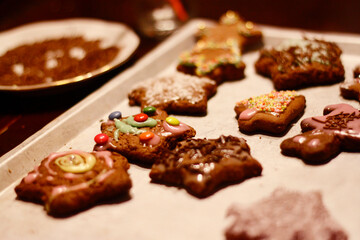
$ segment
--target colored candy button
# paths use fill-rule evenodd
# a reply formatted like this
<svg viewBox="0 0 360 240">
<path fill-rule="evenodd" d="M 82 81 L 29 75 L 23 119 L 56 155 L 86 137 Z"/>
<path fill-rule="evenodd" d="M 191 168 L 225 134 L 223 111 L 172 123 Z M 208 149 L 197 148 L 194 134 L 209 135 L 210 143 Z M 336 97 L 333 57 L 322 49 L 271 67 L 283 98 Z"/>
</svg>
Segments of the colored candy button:
<svg viewBox="0 0 360 240">
<path fill-rule="evenodd" d="M 147 141 L 153 138 L 154 137 L 154 133 L 149 131 L 145 132 L 144 132 L 139 135 L 140 141 Z"/>
<path fill-rule="evenodd" d="M 119 111 L 115 111 L 111 113 L 111 115 L 110 113 L 108 117 L 110 120 L 119 119 L 122 117 L 122 113 Z"/>
<path fill-rule="evenodd" d="M 147 106 L 149 107 L 145 107 L 143 110 L 143 113 L 150 115 L 154 114 L 156 112 L 156 108 L 152 106 Z"/>
<path fill-rule="evenodd" d="M 173 117 L 167 117 L 166 120 L 167 123 L 171 125 L 176 126 L 180 125 L 180 122 L 177 118 Z"/>
<path fill-rule="evenodd" d="M 94 138 L 95 142 L 98 144 L 103 144 L 107 143 L 109 139 L 108 135 L 107 135 L 103 133 L 99 133 L 101 134 L 97 134 Z"/>
<path fill-rule="evenodd" d="M 137 122 L 143 122 L 147 120 L 148 119 L 148 115 L 144 113 L 140 113 L 134 116 L 134 120 Z"/>
</svg>

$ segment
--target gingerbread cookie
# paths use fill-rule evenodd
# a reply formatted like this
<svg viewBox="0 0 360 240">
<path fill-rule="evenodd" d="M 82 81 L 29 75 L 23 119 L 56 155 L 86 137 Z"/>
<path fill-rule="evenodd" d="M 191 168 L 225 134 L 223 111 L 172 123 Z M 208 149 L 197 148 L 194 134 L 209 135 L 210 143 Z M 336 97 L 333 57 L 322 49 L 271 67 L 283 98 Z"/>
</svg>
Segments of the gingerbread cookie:
<svg viewBox="0 0 360 240">
<path fill-rule="evenodd" d="M 231 136 L 221 136 L 217 139 L 188 139 L 179 143 L 174 150 L 169 151 L 156 161 L 151 169 L 150 176 L 153 182 L 161 183 L 179 186 L 183 186 L 190 193 L 198 197 L 206 197 L 215 192 L 221 186 L 242 181 L 249 178 L 261 175 L 262 167 L 259 162 L 250 155 L 250 149 L 244 139 Z"/>
<path fill-rule="evenodd" d="M 349 151 L 360 152 L 360 111 L 347 104 L 336 104 L 325 107 L 324 112 L 324 116 L 318 116 L 304 119 L 301 123 L 301 128 L 304 133 L 283 141 L 280 146 L 283 154 L 292 156 L 295 155 L 299 157 L 309 164 L 319 164 L 327 162 L 341 151 Z"/>
<path fill-rule="evenodd" d="M 136 85 L 128 95 L 130 105 L 139 105 L 143 108 L 147 106 L 153 106 L 164 110 L 169 113 L 200 115 L 206 114 L 207 110 L 207 102 L 210 97 L 214 95 L 217 89 L 216 82 L 207 78 L 200 78 L 180 73 L 175 73 L 175 74 L 159 77 L 151 78 Z"/>
<path fill-rule="evenodd" d="M 295 91 L 291 91 L 272 91 L 271 93 L 249 98 L 241 101 L 236 104 L 235 109 L 236 114 L 240 131 L 248 133 L 259 131 L 275 134 L 279 134 L 284 132 L 292 121 L 297 118 L 303 113 L 305 106 L 305 97 L 299 94 Z"/>
<path fill-rule="evenodd" d="M 168 149 L 174 148 L 178 141 L 180 141 L 195 136 L 196 132 L 193 128 L 180 121 L 174 117 L 169 117 L 166 112 L 151 106 L 143 108 L 143 112 L 132 116 L 122 117 L 121 113 L 117 111 L 110 114 L 108 121 L 102 123 L 101 128 L 102 134 L 95 136 L 96 144 L 94 148 L 96 150 L 106 150 L 115 151 L 125 156 L 129 160 L 141 164 L 152 164 L 162 153 Z"/>
<path fill-rule="evenodd" d="M 230 207 L 227 215 L 233 218 L 232 224 L 226 229 L 225 234 L 227 240 L 240 240 L 281 239 L 288 240 L 292 239 L 311 240 L 315 239 L 320 240 L 348 240 L 347 235 L 343 228 L 332 218 L 329 212 L 323 204 L 322 197 L 320 192 L 308 192 L 304 193 L 292 191 L 288 191 L 283 189 L 276 189 L 271 195 L 247 207 L 242 206 L 237 204 Z"/>
<path fill-rule="evenodd" d="M 177 70 L 186 74 L 195 75 L 201 77 L 207 77 L 216 81 L 217 85 L 225 81 L 232 80 L 236 80 L 244 78 L 245 65 L 243 61 L 236 41 L 230 40 L 223 43 L 219 43 L 207 41 L 198 41 L 192 51 L 187 51 L 182 53 L 179 58 L 179 63 L 177 67 Z"/>
<path fill-rule="evenodd" d="M 220 43 L 224 43 L 228 41 L 235 41 L 239 48 L 241 53 L 252 48 L 258 46 L 262 43 L 262 33 L 259 29 L 254 23 L 250 21 L 246 21 L 242 18 L 236 12 L 232 11 L 228 11 L 220 17 L 219 24 L 212 26 L 200 25 L 197 35 L 197 39 L 212 42 Z"/>
<path fill-rule="evenodd" d="M 344 80 L 344 68 L 341 61 L 340 56 L 342 52 L 340 48 L 334 43 L 321 40 L 312 40 L 304 39 L 302 40 L 290 40 L 283 43 L 279 46 L 275 48 L 261 50 L 259 59 L 256 61 L 255 65 L 256 71 L 260 74 L 272 79 L 275 89 L 280 90 L 290 90 L 319 85 L 327 85 L 340 82 Z"/>
<path fill-rule="evenodd" d="M 360 101 L 360 66 L 359 66 L 354 69 L 353 74 L 354 79 L 353 80 L 349 82 L 345 82 L 341 84 L 340 85 L 340 91 L 342 96 L 347 99 L 354 99 Z"/>
<path fill-rule="evenodd" d="M 72 150 L 67 152 L 53 153 L 43 160 L 40 165 L 28 174 L 15 189 L 18 198 L 29 201 L 38 202 L 45 205 L 45 209 L 50 215 L 59 216 L 64 216 L 78 212 L 94 205 L 99 201 L 106 200 L 123 195 L 127 195 L 132 185 L 131 181 L 127 172 L 129 165 L 126 159 L 121 155 L 107 151 L 94 152 L 90 153 L 76 150 Z"/>
</svg>

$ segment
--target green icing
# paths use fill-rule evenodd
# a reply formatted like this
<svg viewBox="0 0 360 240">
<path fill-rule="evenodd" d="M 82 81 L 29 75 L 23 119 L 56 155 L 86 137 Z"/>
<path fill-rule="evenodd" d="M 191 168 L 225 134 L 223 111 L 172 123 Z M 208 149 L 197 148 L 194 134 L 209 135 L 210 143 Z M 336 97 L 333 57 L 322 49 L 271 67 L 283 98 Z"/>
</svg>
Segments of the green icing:
<svg viewBox="0 0 360 240">
<path fill-rule="evenodd" d="M 130 116 L 125 120 L 127 124 L 131 125 L 133 127 L 155 127 L 157 125 L 157 121 L 154 119 L 149 117 L 146 121 L 142 122 L 139 122 L 135 121 L 133 116 Z"/>
<path fill-rule="evenodd" d="M 142 134 L 140 133 L 147 131 L 145 130 L 139 129 L 136 127 L 132 126 L 127 123 L 123 121 L 118 119 L 114 119 L 115 125 L 117 129 L 114 134 L 115 139 L 117 134 L 118 137 L 118 131 L 123 132 L 121 133 L 126 133 L 137 134 L 135 135 Z"/>
</svg>

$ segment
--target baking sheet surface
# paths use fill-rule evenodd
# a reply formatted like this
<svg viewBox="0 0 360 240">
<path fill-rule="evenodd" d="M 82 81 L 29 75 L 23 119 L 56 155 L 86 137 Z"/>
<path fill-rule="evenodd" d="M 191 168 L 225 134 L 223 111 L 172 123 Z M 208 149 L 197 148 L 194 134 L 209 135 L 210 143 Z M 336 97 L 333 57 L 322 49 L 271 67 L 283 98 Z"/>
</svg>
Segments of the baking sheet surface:
<svg viewBox="0 0 360 240">
<path fill-rule="evenodd" d="M 92 150 L 94 144 L 93 137 L 100 132 L 100 120 L 105 119 L 110 112 L 120 110 L 124 116 L 138 113 L 141 108 L 128 106 L 127 94 L 132 85 L 146 78 L 175 71 L 177 57 L 181 51 L 191 48 L 193 44 L 193 35 L 200 20 L 194 20 L 148 55 L 135 66 L 117 77 L 42 130 L 22 145 L 0 159 L 0 178 L 7 183 L 0 195 L 0 230 L 3 239 L 62 239 L 66 236 L 71 238 L 104 239 L 224 239 L 224 230 L 229 222 L 225 217 L 227 209 L 234 203 L 249 205 L 269 195 L 275 188 L 282 187 L 290 190 L 307 191 L 321 191 L 324 203 L 333 217 L 347 232 L 351 239 L 360 239 L 360 189 L 358 185 L 360 181 L 360 153 L 341 153 L 326 165 L 316 166 L 307 166 L 300 159 L 282 156 L 279 146 L 284 139 L 300 133 L 300 121 L 304 118 L 322 114 L 323 109 L 327 104 L 348 103 L 359 109 L 359 103 L 355 101 L 345 100 L 339 95 L 339 85 L 310 88 L 298 91 L 306 97 L 307 104 L 305 113 L 283 137 L 274 137 L 261 134 L 247 135 L 239 132 L 233 109 L 237 101 L 250 97 L 270 92 L 273 88 L 271 81 L 256 74 L 253 66 L 258 56 L 257 51 L 244 54 L 246 79 L 224 83 L 218 87 L 218 93 L 208 102 L 208 115 L 200 117 L 176 116 L 197 130 L 197 138 L 216 138 L 222 135 L 232 135 L 245 138 L 250 146 L 252 154 L 263 166 L 262 176 L 247 180 L 242 183 L 229 186 L 204 199 L 199 199 L 190 195 L 183 189 L 150 183 L 149 170 L 132 164 L 129 170 L 133 183 L 129 199 L 116 199 L 102 204 L 68 218 L 58 219 L 47 216 L 42 206 L 17 200 L 13 189 L 20 179 L 47 155 L 52 152 L 73 149 Z M 332 34 L 326 35 L 316 34 L 324 39 L 338 41 L 344 50 L 342 60 L 346 70 L 346 79 L 350 81 L 353 68 L 360 63 L 359 42 L 356 37 Z M 293 37 L 301 37 L 304 33 L 296 30 L 280 29 L 263 26 L 266 45 L 276 44 L 283 39 Z M 55 139 L 64 128 L 69 130 Z"/>
</svg>

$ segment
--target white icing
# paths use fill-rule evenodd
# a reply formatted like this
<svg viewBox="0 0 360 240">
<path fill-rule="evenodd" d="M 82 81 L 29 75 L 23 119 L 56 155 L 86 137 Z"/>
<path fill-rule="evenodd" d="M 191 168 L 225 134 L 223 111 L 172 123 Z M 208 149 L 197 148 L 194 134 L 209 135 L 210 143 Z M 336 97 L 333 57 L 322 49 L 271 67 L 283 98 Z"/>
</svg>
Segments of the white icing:
<svg viewBox="0 0 360 240">
<path fill-rule="evenodd" d="M 209 79 L 205 78 L 201 78 L 179 73 L 166 76 L 148 79 L 135 86 L 133 90 L 139 88 L 145 89 L 146 91 L 144 99 L 148 105 L 156 105 L 168 102 L 175 101 L 184 100 L 194 104 L 202 100 L 206 95 L 204 88 L 207 84 L 215 85 L 215 82 Z"/>
</svg>

